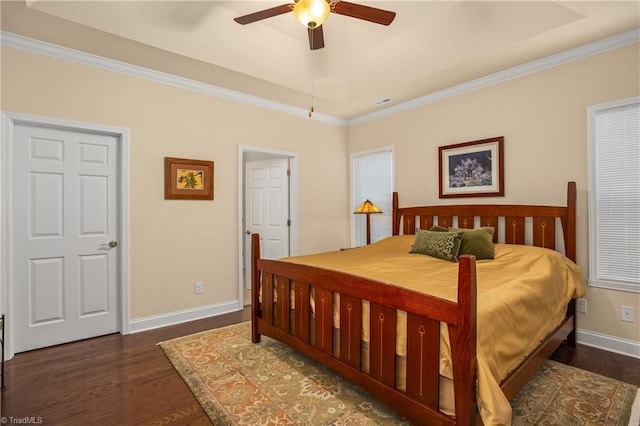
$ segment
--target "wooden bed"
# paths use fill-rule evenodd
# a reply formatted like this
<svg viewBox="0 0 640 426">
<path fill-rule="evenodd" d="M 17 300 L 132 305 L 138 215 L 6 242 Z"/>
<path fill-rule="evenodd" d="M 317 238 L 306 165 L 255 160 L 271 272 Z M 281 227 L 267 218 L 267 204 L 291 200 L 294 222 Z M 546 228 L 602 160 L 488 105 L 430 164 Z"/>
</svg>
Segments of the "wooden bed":
<svg viewBox="0 0 640 426">
<path fill-rule="evenodd" d="M 476 361 L 477 301 L 475 257 L 467 255 L 460 256 L 458 268 L 458 294 L 456 303 L 341 272 L 281 261 L 260 259 L 259 236 L 255 233 L 252 238 L 252 341 L 259 344 L 261 335 L 269 336 L 290 346 L 328 366 L 363 388 L 415 424 L 474 424 L 479 421 L 476 404 Z M 495 227 L 494 243 L 501 236 L 506 244 L 526 244 L 525 240 L 531 240 L 532 245 L 556 250 L 557 218 L 562 230 L 565 255 L 575 262 L 576 248 L 576 182 L 568 182 L 566 206 L 508 205 L 462 205 L 399 207 L 397 193 L 393 196 L 393 235 L 414 234 L 416 228 L 429 229 L 437 218 L 438 225 L 472 229 L 478 225 Z M 573 298 L 568 305 L 565 320 L 499 385 L 509 400 L 527 383 L 541 364 L 565 341 L 575 347 L 575 304 Z M 446 323 L 449 332 L 454 389 L 455 417 L 447 415 L 439 410 L 439 353 L 440 323 Z M 396 390 L 395 373 L 396 310 L 407 311 L 407 329 L 406 372 L 406 390 Z M 362 301 L 369 301 L 371 318 L 370 363 L 380 367 L 364 373 L 361 364 Z M 340 293 L 339 347 L 351 350 L 342 350 L 337 357 L 333 345 L 333 292 Z M 310 296 L 313 288 L 315 297 L 315 310 L 311 309 Z M 290 291 L 296 294 L 291 307 Z M 374 320 L 385 317 L 388 321 Z"/>
</svg>

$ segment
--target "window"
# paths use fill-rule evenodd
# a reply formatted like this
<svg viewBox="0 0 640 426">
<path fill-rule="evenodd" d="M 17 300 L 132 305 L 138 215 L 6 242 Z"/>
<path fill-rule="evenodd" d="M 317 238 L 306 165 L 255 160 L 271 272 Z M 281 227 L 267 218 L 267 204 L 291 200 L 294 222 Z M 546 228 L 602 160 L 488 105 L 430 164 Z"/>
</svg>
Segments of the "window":
<svg viewBox="0 0 640 426">
<path fill-rule="evenodd" d="M 352 175 L 352 191 L 351 212 L 355 211 L 364 201 L 368 199 L 381 209 L 383 214 L 370 214 L 371 234 L 371 243 L 392 235 L 392 203 L 393 181 L 393 151 L 391 147 L 378 150 L 355 153 L 351 155 Z M 366 244 L 366 215 L 360 214 L 354 214 L 352 220 L 352 246 L 361 246 Z"/>
<path fill-rule="evenodd" d="M 589 285 L 640 293 L 640 99 L 635 98 L 610 104 L 590 107 L 588 111 L 589 142 Z"/>
</svg>

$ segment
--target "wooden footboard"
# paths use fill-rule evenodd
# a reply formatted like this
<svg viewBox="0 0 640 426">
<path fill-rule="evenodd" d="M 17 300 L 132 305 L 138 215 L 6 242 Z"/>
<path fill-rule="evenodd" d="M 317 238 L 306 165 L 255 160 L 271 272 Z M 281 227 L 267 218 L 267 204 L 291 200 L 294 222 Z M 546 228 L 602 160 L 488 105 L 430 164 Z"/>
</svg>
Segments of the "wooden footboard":
<svg viewBox="0 0 640 426">
<path fill-rule="evenodd" d="M 470 424 L 475 421 L 476 366 L 476 295 L 475 260 L 474 256 L 462 256 L 459 263 L 458 299 L 456 303 L 344 273 L 280 261 L 259 259 L 259 236 L 255 233 L 252 238 L 253 257 L 252 314 L 252 341 L 258 344 L 261 335 L 273 337 L 328 366 L 369 391 L 376 397 L 416 424 Z M 449 331 L 455 393 L 455 419 L 439 411 L 439 379 L 440 323 L 446 323 Z M 406 392 L 395 388 L 396 368 L 395 358 L 397 309 L 407 312 L 407 343 L 406 366 Z M 370 330 L 369 373 L 363 371 L 361 363 L 362 301 L 370 302 Z M 340 293 L 340 346 L 339 355 L 333 345 L 333 292 Z M 295 295 L 295 306 L 290 306 L 292 290 Z M 311 293 L 315 300 L 315 313 L 311 308 Z"/>
</svg>

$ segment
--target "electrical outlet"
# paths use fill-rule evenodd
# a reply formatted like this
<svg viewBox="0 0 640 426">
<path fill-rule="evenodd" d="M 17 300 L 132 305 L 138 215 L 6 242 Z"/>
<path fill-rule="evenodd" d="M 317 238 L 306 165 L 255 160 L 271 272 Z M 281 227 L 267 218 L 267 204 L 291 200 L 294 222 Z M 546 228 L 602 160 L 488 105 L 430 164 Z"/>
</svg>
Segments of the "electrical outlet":
<svg viewBox="0 0 640 426">
<path fill-rule="evenodd" d="M 635 322 L 634 315 L 634 308 L 630 306 L 626 306 L 622 305 L 621 308 L 621 320 L 627 322 Z"/>
<path fill-rule="evenodd" d="M 195 294 L 202 294 L 203 292 L 203 282 L 196 282 L 194 288 Z"/>
<path fill-rule="evenodd" d="M 587 299 L 582 298 L 578 298 L 577 300 L 576 298 L 576 310 L 577 312 L 586 314 L 587 312 Z"/>
</svg>

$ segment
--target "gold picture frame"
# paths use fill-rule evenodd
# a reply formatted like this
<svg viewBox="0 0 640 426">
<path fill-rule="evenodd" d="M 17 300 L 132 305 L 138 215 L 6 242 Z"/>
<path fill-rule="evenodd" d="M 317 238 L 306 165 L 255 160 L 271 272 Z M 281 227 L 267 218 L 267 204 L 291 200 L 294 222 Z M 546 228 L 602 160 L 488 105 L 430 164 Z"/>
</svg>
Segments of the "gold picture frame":
<svg viewBox="0 0 640 426">
<path fill-rule="evenodd" d="M 165 184 L 165 199 L 214 200 L 214 162 L 212 161 L 165 157 L 164 162 Z"/>
</svg>

